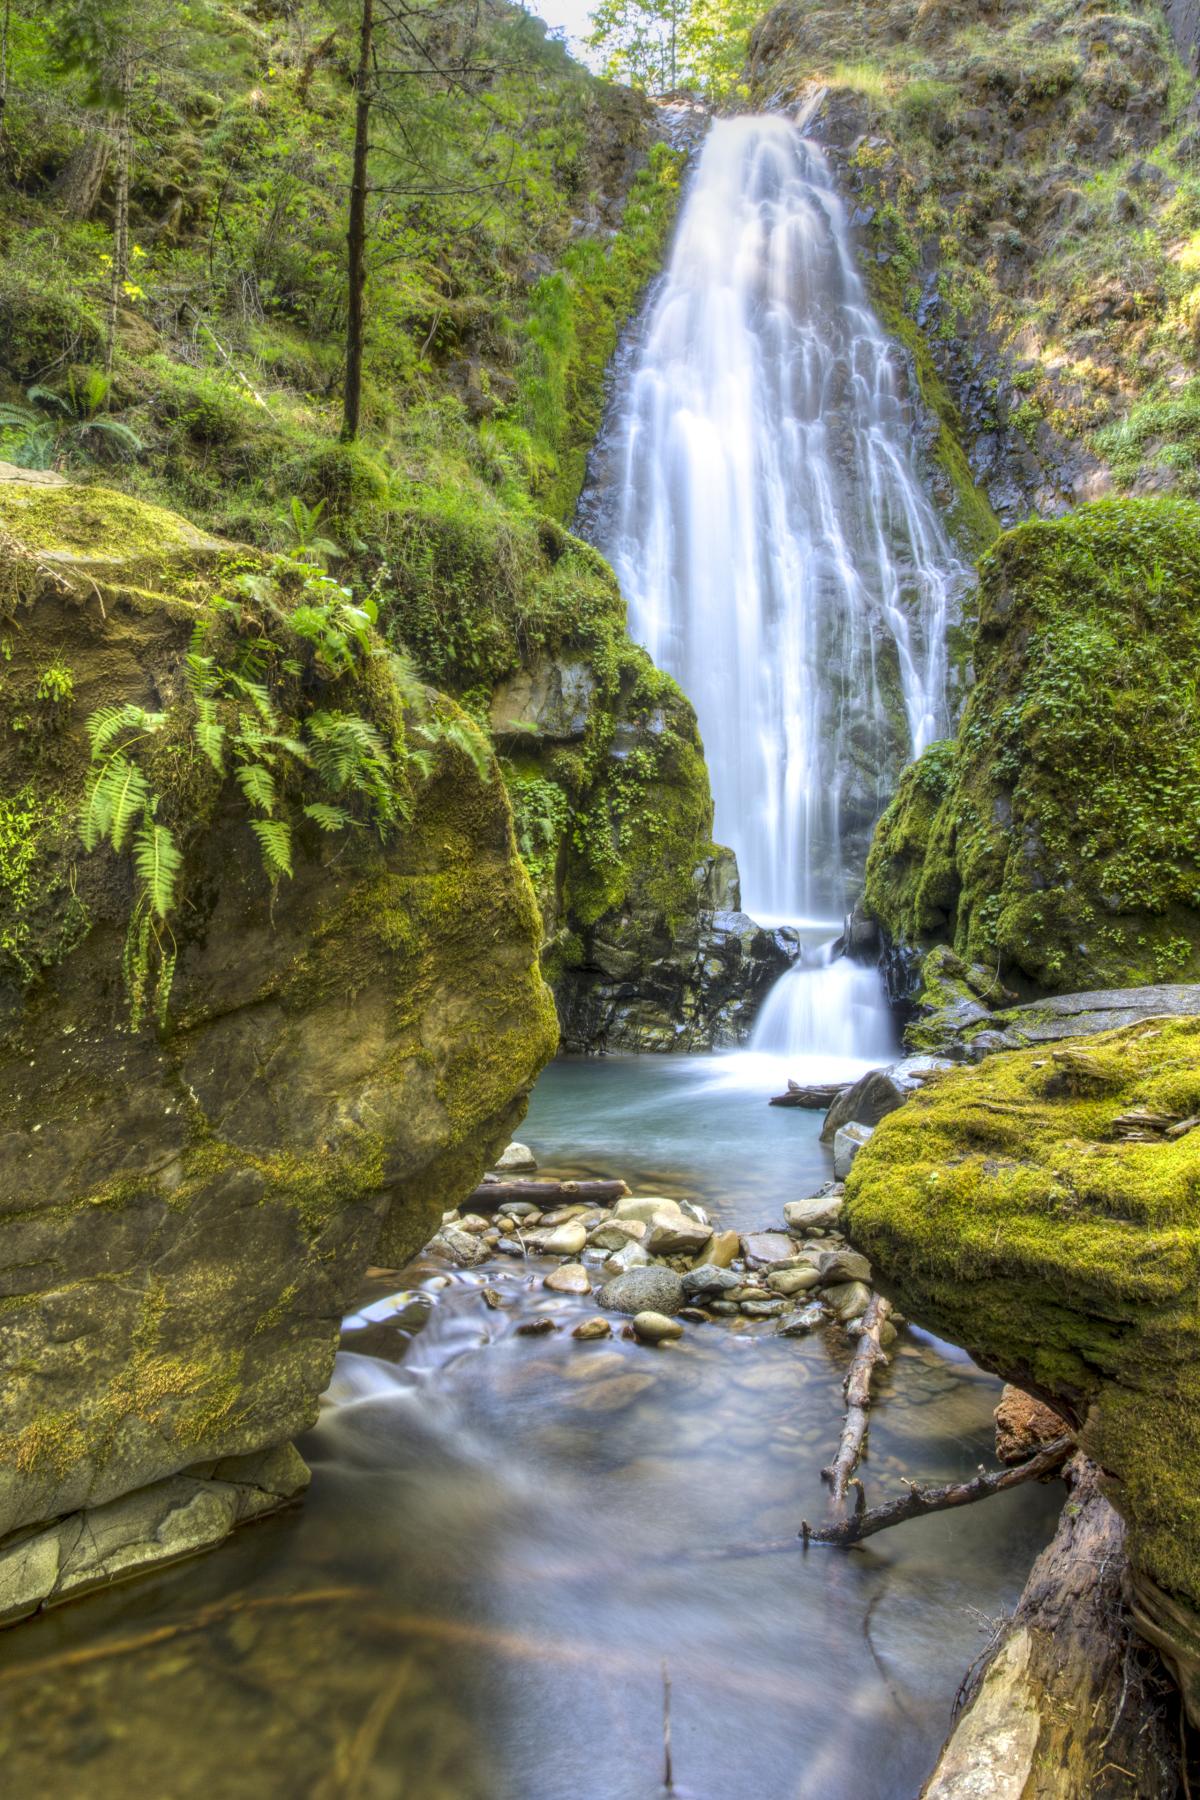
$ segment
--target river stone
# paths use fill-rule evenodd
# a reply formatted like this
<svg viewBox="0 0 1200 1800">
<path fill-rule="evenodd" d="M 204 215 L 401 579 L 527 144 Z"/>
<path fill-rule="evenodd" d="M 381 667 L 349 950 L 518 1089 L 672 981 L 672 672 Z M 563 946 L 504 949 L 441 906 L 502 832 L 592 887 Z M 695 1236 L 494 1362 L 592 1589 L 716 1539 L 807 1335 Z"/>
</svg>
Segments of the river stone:
<svg viewBox="0 0 1200 1800">
<path fill-rule="evenodd" d="M 724 1293 L 740 1285 L 741 1277 L 734 1272 L 708 1263 L 683 1273 L 682 1282 L 684 1292 L 690 1297 L 698 1295 Z"/>
<path fill-rule="evenodd" d="M 870 1071 L 851 1087 L 838 1096 L 829 1108 L 820 1135 L 821 1143 L 832 1143 L 840 1127 L 855 1121 L 872 1127 L 904 1103 L 920 1084 L 915 1080 L 899 1074 L 896 1069 Z"/>
<path fill-rule="evenodd" d="M 586 1270 L 578 1263 L 565 1263 L 544 1278 L 543 1287 L 551 1291 L 579 1295 L 590 1294 L 591 1284 Z"/>
<path fill-rule="evenodd" d="M 748 1300 L 740 1302 L 740 1311 L 744 1316 L 755 1319 L 765 1319 L 779 1316 L 786 1310 L 787 1302 L 782 1298 L 769 1298 L 760 1300 Z"/>
<path fill-rule="evenodd" d="M 611 1334 L 611 1326 L 609 1320 L 599 1317 L 594 1317 L 584 1321 L 575 1327 L 572 1332 L 572 1337 L 581 1341 L 591 1341 L 610 1338 Z"/>
<path fill-rule="evenodd" d="M 495 1170 L 508 1173 L 525 1172 L 535 1172 L 538 1166 L 536 1157 L 529 1147 L 514 1140 L 506 1147 L 493 1166 Z"/>
<path fill-rule="evenodd" d="M 610 1218 L 590 1233 L 589 1243 L 600 1249 L 620 1250 L 627 1242 L 644 1240 L 647 1228 L 644 1221 L 632 1219 L 618 1220 Z"/>
<path fill-rule="evenodd" d="M 824 1194 L 811 1196 L 800 1200 L 786 1203 L 783 1210 L 786 1224 L 790 1230 L 802 1235 L 808 1232 L 825 1232 L 836 1228 L 839 1222 L 843 1204 L 841 1195 Z"/>
<path fill-rule="evenodd" d="M 701 1252 L 713 1235 L 711 1226 L 698 1224 L 683 1216 L 676 1220 L 656 1215 L 649 1226 L 644 1241 L 646 1249 L 654 1256 L 690 1255 Z"/>
<path fill-rule="evenodd" d="M 502 1203 L 498 1209 L 498 1214 L 523 1221 L 541 1218 L 540 1210 L 533 1202 L 511 1200 Z"/>
<path fill-rule="evenodd" d="M 541 1253 L 549 1255 L 575 1255 L 584 1248 L 587 1242 L 587 1234 L 585 1228 L 577 1220 L 573 1219 L 554 1228 L 540 1243 L 538 1247 Z"/>
<path fill-rule="evenodd" d="M 708 1303 L 708 1310 L 721 1317 L 730 1317 L 738 1314 L 739 1308 L 737 1303 L 728 1299 L 714 1299 Z"/>
<path fill-rule="evenodd" d="M 767 1287 L 780 1295 L 791 1296 L 816 1287 L 820 1284 L 821 1278 L 817 1269 L 811 1266 L 800 1267 L 772 1271 L 766 1278 Z"/>
<path fill-rule="evenodd" d="M 622 1248 L 609 1255 L 603 1265 L 605 1274 L 612 1277 L 640 1267 L 650 1266 L 651 1260 L 643 1245 L 634 1240 L 628 1240 Z"/>
<path fill-rule="evenodd" d="M 855 1157 L 864 1144 L 868 1142 L 873 1134 L 874 1128 L 857 1122 L 852 1122 L 839 1129 L 834 1139 L 833 1151 L 835 1176 L 840 1180 L 845 1180 L 849 1173 Z"/>
<path fill-rule="evenodd" d="M 778 1329 L 778 1335 L 788 1337 L 806 1336 L 815 1328 L 821 1324 L 826 1315 L 825 1308 L 818 1303 L 813 1303 L 793 1312 L 782 1321 Z"/>
<path fill-rule="evenodd" d="M 684 1291 L 681 1279 L 674 1271 L 660 1266 L 630 1269 L 606 1284 L 599 1292 L 599 1303 L 606 1308 L 633 1315 L 648 1310 L 674 1316 L 684 1303 Z"/>
<path fill-rule="evenodd" d="M 462 1267 L 469 1267 L 487 1258 L 488 1250 L 475 1235 L 462 1229 L 460 1225 L 446 1225 L 436 1234 L 427 1247 L 429 1253 L 443 1257 Z"/>
<path fill-rule="evenodd" d="M 585 1216 L 589 1209 L 578 1203 L 568 1203 L 543 1212 L 541 1223 L 545 1227 L 552 1228 L 572 1220 L 578 1219 L 584 1222 L 585 1230 L 589 1228 Z"/>
<path fill-rule="evenodd" d="M 683 1326 L 675 1319 L 653 1310 L 646 1310 L 637 1313 L 633 1319 L 633 1330 L 641 1341 L 653 1344 L 678 1339 L 683 1336 Z"/>
<path fill-rule="evenodd" d="M 739 1257 L 741 1241 L 738 1232 L 731 1230 L 715 1231 L 697 1259 L 698 1264 L 727 1269 Z"/>
<path fill-rule="evenodd" d="M 866 1310 L 871 1298 L 871 1289 L 862 1281 L 852 1281 L 833 1288 L 826 1294 L 826 1303 L 837 1319 L 843 1324 L 860 1317 Z"/>
<path fill-rule="evenodd" d="M 665 1196 L 627 1196 L 618 1200 L 613 1210 L 614 1219 L 637 1219 L 649 1225 L 658 1215 L 686 1218 L 678 1202 Z"/>
<path fill-rule="evenodd" d="M 793 1240 L 782 1233 L 765 1231 L 743 1236 L 741 1240 L 743 1253 L 748 1266 L 753 1269 L 766 1268 L 793 1264 L 796 1256 L 796 1246 Z"/>
<path fill-rule="evenodd" d="M 872 1274 L 871 1266 L 867 1258 L 860 1253 L 847 1248 L 843 1248 L 822 1254 L 818 1265 L 819 1283 L 825 1288 L 848 1282 L 861 1282 L 870 1283 Z"/>
<path fill-rule="evenodd" d="M 556 1331 L 560 1328 L 557 1320 L 547 1315 L 544 1315 L 525 1321 L 517 1325 L 515 1334 L 523 1336 L 540 1336 Z"/>
<path fill-rule="evenodd" d="M 678 1202 L 679 1210 L 699 1225 L 709 1226 L 711 1222 L 705 1209 L 697 1204 L 687 1200 Z"/>
<path fill-rule="evenodd" d="M 601 1413 L 619 1410 L 630 1404 L 642 1394 L 655 1386 L 656 1376 L 646 1373 L 632 1373 L 597 1382 L 591 1386 L 570 1394 L 569 1403 L 574 1410 Z"/>
</svg>

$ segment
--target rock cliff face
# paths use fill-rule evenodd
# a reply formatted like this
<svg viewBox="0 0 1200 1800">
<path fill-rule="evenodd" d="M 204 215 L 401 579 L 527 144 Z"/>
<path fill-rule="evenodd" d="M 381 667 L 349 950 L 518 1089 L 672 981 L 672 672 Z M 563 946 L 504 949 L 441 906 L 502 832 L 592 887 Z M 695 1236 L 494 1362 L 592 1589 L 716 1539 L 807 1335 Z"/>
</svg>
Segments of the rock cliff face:
<svg viewBox="0 0 1200 1800">
<path fill-rule="evenodd" d="M 509 801 L 488 750 L 449 703 L 417 686 L 364 621 L 296 583 L 296 570 L 204 535 L 172 516 L 97 488 L 0 483 L 0 629 L 5 707 L 0 770 L 0 1613 L 145 1561 L 195 1547 L 303 1484 L 303 1468 L 279 1449 L 312 1421 L 332 1364 L 339 1321 L 369 1260 L 399 1259 L 427 1238 L 443 1208 L 462 1197 L 520 1118 L 529 1085 L 557 1042 L 551 998 L 539 974 L 537 904 L 514 847 Z M 138 835 L 84 851 L 78 825 L 102 708 L 138 707 L 142 724 L 110 739 L 155 798 L 140 828 L 163 855 L 162 827 L 182 858 L 170 912 L 157 911 Z M 291 820 L 291 852 L 264 859 L 262 826 Z M 274 782 L 268 801 L 246 745 Z M 147 987 L 156 986 L 162 1018 L 154 1024 Z M 343 748 L 340 775 L 322 745 Z"/>
<path fill-rule="evenodd" d="M 969 486 L 977 482 L 1003 524 L 1058 511 L 1116 487 L 1136 492 L 1195 491 L 1195 278 L 1190 247 L 1196 190 L 1197 101 L 1194 81 L 1180 64 L 1194 60 L 1195 9 L 1183 0 L 1162 7 L 1121 0 L 1094 9 L 1058 0 L 893 0 L 880 5 L 783 2 L 765 17 L 752 37 L 750 67 L 756 101 L 776 104 L 826 88 L 814 129 L 828 142 L 858 208 L 867 274 L 889 328 L 911 348 L 922 387 L 966 455 L 945 464 L 966 513 L 978 519 Z"/>
<path fill-rule="evenodd" d="M 990 1057 L 979 1069 L 943 1074 L 880 1123 L 853 1163 L 844 1208 L 854 1242 L 870 1256 L 897 1302 L 920 1323 L 963 1346 L 986 1366 L 1047 1399 L 1079 1425 L 1081 1446 L 1105 1471 L 1108 1495 L 1126 1519 L 1142 1624 L 1179 1667 L 1194 1717 L 1200 1707 L 1197 1649 L 1200 1644 L 1200 1368 L 1196 1300 L 1200 1247 L 1200 1018 L 1152 1019 L 1084 1040 Z"/>
<path fill-rule="evenodd" d="M 1057 521 L 1029 523 L 1005 535 L 981 563 L 980 614 L 975 653 L 977 678 L 955 742 L 936 744 L 908 771 L 878 828 L 868 863 L 865 902 L 893 945 L 894 987 L 910 981 L 915 961 L 903 952 L 948 942 L 965 962 L 985 965 L 999 981 L 1050 993 L 1193 980 L 1200 972 L 1200 827 L 1193 798 L 1200 787 L 1200 736 L 1192 697 L 1200 670 L 1200 509 L 1188 501 L 1097 502 Z"/>
</svg>

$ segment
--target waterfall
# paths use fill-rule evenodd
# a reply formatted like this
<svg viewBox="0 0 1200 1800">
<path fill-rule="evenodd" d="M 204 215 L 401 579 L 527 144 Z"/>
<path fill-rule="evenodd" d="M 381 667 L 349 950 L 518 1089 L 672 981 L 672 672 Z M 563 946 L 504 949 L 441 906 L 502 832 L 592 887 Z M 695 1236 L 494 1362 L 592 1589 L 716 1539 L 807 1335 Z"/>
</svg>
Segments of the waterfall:
<svg viewBox="0 0 1200 1800">
<path fill-rule="evenodd" d="M 607 512 L 591 519 L 592 534 L 613 563 L 626 595 L 631 633 L 678 680 L 696 707 L 713 786 L 716 836 L 737 851 L 745 909 L 759 919 L 840 923 L 877 819 L 905 762 L 948 729 L 946 628 L 965 575 L 921 480 L 914 454 L 919 422 L 906 395 L 897 354 L 879 325 L 855 265 L 850 224 L 821 149 L 783 116 L 720 119 L 710 130 L 684 204 L 669 266 L 655 293 L 615 410 Z M 753 1046 L 882 1061 L 892 1046 L 891 1026 L 876 976 L 824 958 L 786 976 L 764 1011 Z"/>
</svg>

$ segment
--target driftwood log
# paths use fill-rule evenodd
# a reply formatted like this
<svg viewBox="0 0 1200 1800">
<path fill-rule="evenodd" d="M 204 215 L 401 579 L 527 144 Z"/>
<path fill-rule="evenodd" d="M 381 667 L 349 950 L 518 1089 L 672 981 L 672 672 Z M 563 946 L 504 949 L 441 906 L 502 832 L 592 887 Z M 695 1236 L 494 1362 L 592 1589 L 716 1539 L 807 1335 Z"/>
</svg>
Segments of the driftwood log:
<svg viewBox="0 0 1200 1800">
<path fill-rule="evenodd" d="M 1188 1792 L 1181 1760 L 1177 1700 L 1154 1655 L 1135 1634 L 1126 1599 L 1126 1563 L 1123 1521 L 1100 1492 L 1098 1469 L 1078 1453 L 1065 1469 L 1070 1492 L 1053 1539 L 1034 1565 L 1018 1605 L 964 1685 L 967 1699 L 920 1800 L 1147 1800 L 1171 1800 Z"/>
<path fill-rule="evenodd" d="M 979 1475 L 965 1482 L 923 1487 L 909 1481 L 906 1494 L 876 1508 L 861 1511 L 820 1528 L 805 1528 L 802 1534 L 806 1542 L 850 1546 L 885 1529 L 916 1517 L 968 1505 L 1033 1479 L 1045 1480 L 1059 1472 L 1074 1449 L 1074 1439 L 1067 1434 L 1038 1450 L 1023 1463 Z"/>
<path fill-rule="evenodd" d="M 819 1110 L 827 1109 L 848 1084 L 838 1083 L 803 1085 L 789 1080 L 787 1090 L 771 1098 L 768 1103 L 773 1106 L 798 1107 Z"/>
<path fill-rule="evenodd" d="M 881 1295 L 874 1293 L 863 1316 L 862 1331 L 845 1381 L 846 1415 L 838 1452 L 832 1464 L 822 1472 L 831 1483 L 831 1509 L 836 1519 L 844 1516 L 849 1486 L 863 1451 L 869 1418 L 871 1381 L 876 1366 L 888 1360 L 881 1346 L 882 1331 L 892 1311 L 891 1303 Z"/>
<path fill-rule="evenodd" d="M 506 1201 L 530 1202 L 544 1209 L 551 1204 L 576 1202 L 609 1206 L 629 1195 L 630 1191 L 625 1181 L 608 1179 L 557 1180 L 532 1178 L 523 1180 L 498 1180 L 485 1182 L 476 1188 L 463 1204 L 464 1210 L 482 1211 L 497 1208 Z"/>
</svg>

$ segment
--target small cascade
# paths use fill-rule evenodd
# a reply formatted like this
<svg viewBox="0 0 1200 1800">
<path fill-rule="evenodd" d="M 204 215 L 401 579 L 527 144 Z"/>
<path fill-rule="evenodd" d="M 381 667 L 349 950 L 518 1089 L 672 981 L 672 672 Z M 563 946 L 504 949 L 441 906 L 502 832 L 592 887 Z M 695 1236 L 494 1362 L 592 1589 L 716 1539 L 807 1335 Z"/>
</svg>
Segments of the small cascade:
<svg viewBox="0 0 1200 1800">
<path fill-rule="evenodd" d="M 891 1061 L 897 1052 L 895 1027 L 877 970 L 836 954 L 833 943 L 803 952 L 793 969 L 774 986 L 760 1013 L 750 1046 L 752 1052 L 769 1056 L 804 1057 L 814 1070 L 829 1071 L 816 1079 L 831 1079 L 851 1064 L 858 1068 Z M 798 1070 L 789 1066 L 788 1073 L 797 1078 Z"/>
</svg>

